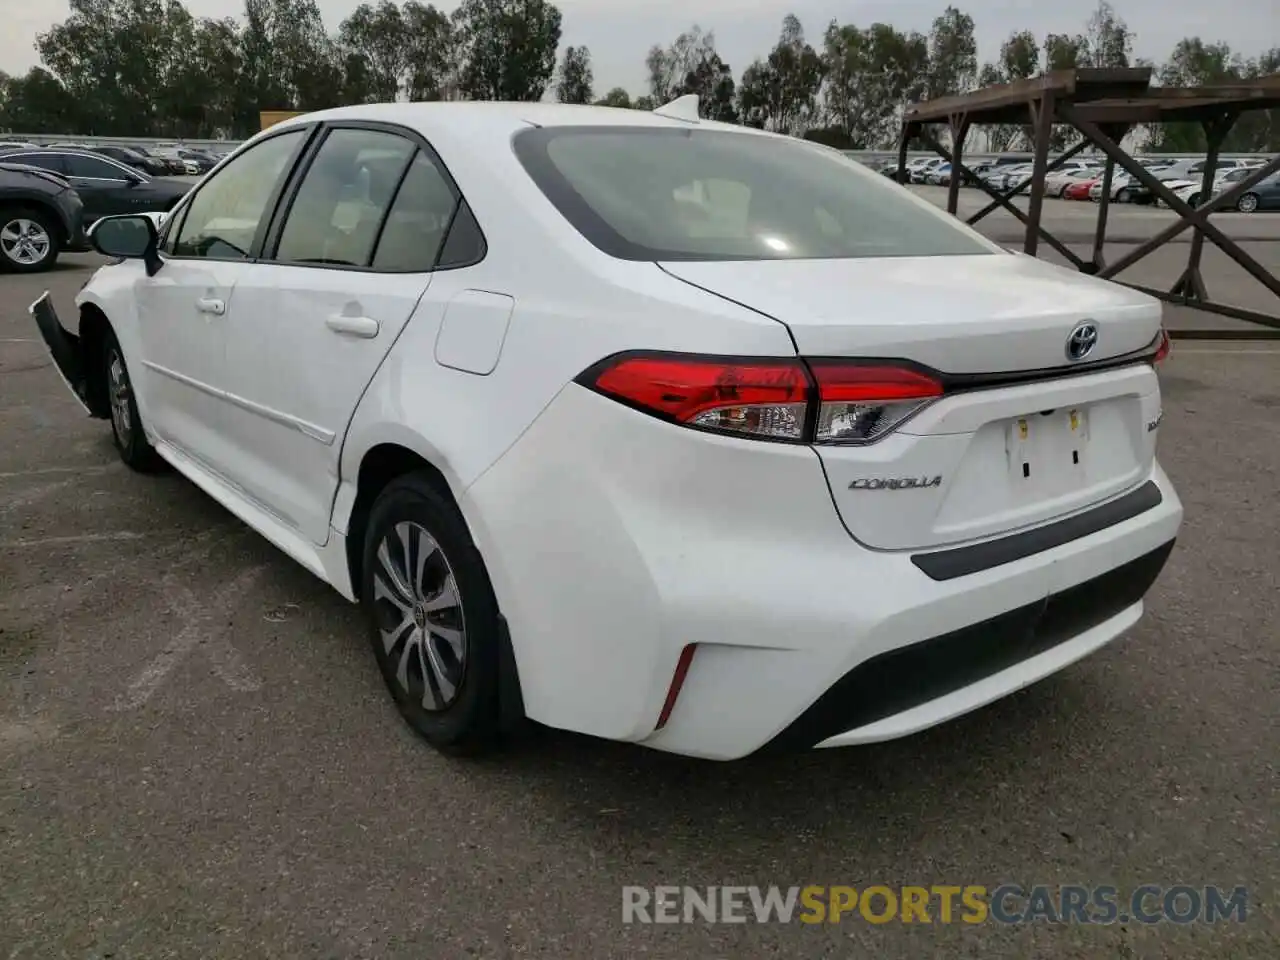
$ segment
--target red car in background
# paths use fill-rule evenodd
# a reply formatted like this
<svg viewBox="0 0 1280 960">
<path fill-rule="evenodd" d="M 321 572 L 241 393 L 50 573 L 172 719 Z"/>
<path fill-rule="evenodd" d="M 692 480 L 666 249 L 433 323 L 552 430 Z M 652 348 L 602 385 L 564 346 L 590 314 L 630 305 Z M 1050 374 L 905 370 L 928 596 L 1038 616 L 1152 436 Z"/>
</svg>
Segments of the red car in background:
<svg viewBox="0 0 1280 960">
<path fill-rule="evenodd" d="M 1090 188 L 1097 180 L 1082 180 L 1070 184 L 1065 190 L 1062 195 L 1065 199 L 1086 201 L 1090 199 L 1089 194 Z"/>
</svg>

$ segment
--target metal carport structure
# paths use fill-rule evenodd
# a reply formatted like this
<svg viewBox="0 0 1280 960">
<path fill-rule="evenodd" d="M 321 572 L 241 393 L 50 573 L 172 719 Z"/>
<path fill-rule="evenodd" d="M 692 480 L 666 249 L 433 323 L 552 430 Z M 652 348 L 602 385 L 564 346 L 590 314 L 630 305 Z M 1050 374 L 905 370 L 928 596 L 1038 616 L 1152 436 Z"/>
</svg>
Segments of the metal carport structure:
<svg viewBox="0 0 1280 960">
<path fill-rule="evenodd" d="M 1280 313 L 1264 313 L 1216 301 L 1209 294 L 1199 267 L 1206 237 L 1275 296 L 1280 311 L 1280 280 L 1210 221 L 1210 212 L 1231 205 L 1258 182 L 1280 169 L 1280 154 L 1218 196 L 1211 195 L 1221 144 L 1244 112 L 1280 107 L 1280 74 L 1233 84 L 1186 88 L 1151 87 L 1151 68 L 1084 68 L 1048 72 L 1042 76 L 913 105 L 904 112 L 899 148 L 898 178 L 904 180 L 907 146 L 915 138 L 952 164 L 947 210 L 956 215 L 961 179 L 971 181 L 992 197 L 992 202 L 966 220 L 972 225 L 1001 207 L 1025 225 L 1024 251 L 1035 256 L 1041 239 L 1083 272 L 1118 281 L 1116 275 L 1189 228 L 1194 230 L 1186 267 L 1168 291 L 1127 283 L 1163 300 L 1250 322 L 1258 326 L 1241 330 L 1179 330 L 1179 337 L 1280 337 Z M 1091 145 L 1106 156 L 1092 255 L 1086 260 L 1051 234 L 1041 223 L 1046 175 Z M 1207 150 L 1198 208 L 1186 204 L 1118 144 L 1136 124 L 1198 121 L 1205 133 Z M 1177 220 L 1109 265 L 1103 258 L 1112 180 L 1117 164 L 1179 216 Z M 1001 193 L 963 165 L 963 147 L 970 128 L 985 124 L 1020 124 L 1032 130 L 1033 168 L 1032 177 Z M 1049 160 L 1053 125 L 1068 125 L 1080 134 L 1080 140 L 1056 158 Z M 948 126 L 953 150 L 945 148 L 933 131 L 940 123 Z M 1011 199 L 1030 187 L 1025 214 Z"/>
</svg>

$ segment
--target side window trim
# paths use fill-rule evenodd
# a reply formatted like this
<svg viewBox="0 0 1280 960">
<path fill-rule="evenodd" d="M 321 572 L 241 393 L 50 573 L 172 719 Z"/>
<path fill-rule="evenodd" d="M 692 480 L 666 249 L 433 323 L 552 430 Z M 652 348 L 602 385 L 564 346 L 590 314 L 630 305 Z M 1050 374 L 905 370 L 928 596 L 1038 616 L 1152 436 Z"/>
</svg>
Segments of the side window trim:
<svg viewBox="0 0 1280 960">
<path fill-rule="evenodd" d="M 413 128 L 391 122 L 353 119 L 325 121 L 317 125 L 321 133 L 313 137 L 302 159 L 295 164 L 294 174 L 286 183 L 286 188 L 276 202 L 269 230 L 257 255 L 258 262 L 279 263 L 274 259 L 287 214 L 311 164 L 330 131 L 338 129 L 360 129 L 377 131 L 402 137 L 418 148 L 405 168 L 383 216 L 371 256 L 375 260 L 381 236 L 404 181 L 420 153 L 430 160 L 441 174 L 454 202 L 452 217 L 443 235 L 430 271 L 399 271 L 377 270 L 371 266 L 351 267 L 333 264 L 295 263 L 283 264 L 294 268 L 375 273 L 434 272 L 462 207 L 468 204 L 451 172 L 426 137 Z M 456 269 L 479 264 L 487 254 L 487 241 L 473 213 L 472 219 L 480 236 L 481 254 L 471 261 L 450 266 L 442 269 Z"/>
<path fill-rule="evenodd" d="M 369 255 L 369 263 L 366 268 L 372 272 L 385 272 L 378 271 L 373 267 L 382 238 L 403 186 L 420 154 L 424 155 L 421 146 L 415 145 L 416 149 L 410 154 L 391 193 L 388 203 L 379 223 Z M 451 184 L 451 190 L 455 211 L 461 201 L 455 186 Z M 430 269 L 434 270 L 435 260 Z M 439 247 L 443 248 L 443 238 Z M 438 261 L 439 251 L 437 250 L 436 258 Z"/>
<path fill-rule="evenodd" d="M 205 257 L 191 257 L 179 255 L 172 252 L 193 202 L 200 192 L 216 181 L 216 177 L 209 177 L 184 196 L 179 206 L 166 225 L 171 230 L 165 235 L 164 244 L 171 238 L 175 241 L 168 252 L 161 251 L 164 259 L 201 261 L 205 260 L 241 263 L 253 263 L 259 261 L 267 229 L 273 220 L 281 198 L 289 189 L 298 171 L 299 161 L 308 151 L 319 127 L 316 123 L 290 126 L 255 141 L 251 149 L 278 137 L 302 131 L 303 135 L 299 145 L 286 163 L 284 173 L 267 199 L 266 209 L 257 230 L 247 258 Z M 181 222 L 175 226 L 171 226 L 178 218 L 180 212 Z"/>
</svg>

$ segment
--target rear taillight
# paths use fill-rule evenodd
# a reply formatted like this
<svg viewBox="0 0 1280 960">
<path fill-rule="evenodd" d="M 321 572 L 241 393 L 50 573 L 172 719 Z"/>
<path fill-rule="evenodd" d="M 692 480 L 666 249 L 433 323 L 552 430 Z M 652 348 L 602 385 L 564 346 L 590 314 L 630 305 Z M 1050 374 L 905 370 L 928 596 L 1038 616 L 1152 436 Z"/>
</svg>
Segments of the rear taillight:
<svg viewBox="0 0 1280 960">
<path fill-rule="evenodd" d="M 1159 334 L 1156 349 L 1152 357 L 1151 361 L 1153 365 L 1159 365 L 1167 359 L 1171 352 L 1171 340 L 1166 330 L 1162 328 Z"/>
<path fill-rule="evenodd" d="M 609 359 L 583 374 L 579 382 L 642 411 L 695 428 L 765 439 L 815 443 L 871 443 L 887 434 L 928 403 L 945 392 L 940 380 L 914 367 L 883 362 L 863 363 L 835 360 L 712 358 L 674 354 L 625 354 Z"/>
<path fill-rule="evenodd" d="M 606 365 L 589 384 L 598 390 L 638 408 L 694 427 L 768 438 L 799 441 L 803 439 L 810 387 L 803 364 L 798 360 L 730 360 L 656 355 L 621 357 Z"/>
<path fill-rule="evenodd" d="M 932 400 L 943 395 L 944 387 L 939 380 L 921 371 L 909 367 L 874 364 L 852 364 L 840 361 L 814 360 L 809 362 L 816 382 L 820 401 L 814 435 L 815 442 L 866 443 L 876 440 L 888 433 Z"/>
</svg>

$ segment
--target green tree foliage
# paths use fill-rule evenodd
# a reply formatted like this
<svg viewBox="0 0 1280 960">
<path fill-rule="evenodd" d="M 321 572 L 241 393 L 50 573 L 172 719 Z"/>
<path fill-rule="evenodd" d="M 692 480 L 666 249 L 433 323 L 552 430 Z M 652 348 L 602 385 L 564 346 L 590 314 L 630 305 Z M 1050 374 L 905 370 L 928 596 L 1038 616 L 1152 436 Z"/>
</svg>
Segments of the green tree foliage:
<svg viewBox="0 0 1280 960">
<path fill-rule="evenodd" d="M 561 15 L 559 9 L 544 0 L 464 0 L 453 14 L 456 37 L 464 55 L 459 87 L 469 98 L 519 101 L 540 100 L 549 87 L 556 69 L 556 54 L 561 34 Z"/>
<path fill-rule="evenodd" d="M 587 104 L 593 100 L 593 78 L 589 48 L 585 46 L 574 47 L 570 46 L 566 50 L 558 71 L 556 91 L 557 99 L 562 103 Z"/>
<path fill-rule="evenodd" d="M 633 106 L 630 95 L 624 88 L 616 87 L 608 91 L 603 98 L 595 101 L 595 105 L 619 108 L 631 108 Z"/>
<path fill-rule="evenodd" d="M 778 42 L 765 59 L 757 59 L 744 72 L 738 91 L 740 115 L 744 121 L 759 127 L 798 135 L 812 125 L 817 113 L 817 97 L 826 70 L 823 58 L 805 39 L 803 28 L 798 18 L 790 14 L 783 21 Z"/>
<path fill-rule="evenodd" d="M 41 67 L 34 67 L 24 77 L 3 77 L 3 95 L 0 99 L 0 107 L 5 119 L 3 124 L 13 130 L 31 134 L 51 133 L 56 134 L 84 128 L 88 122 L 86 112 L 61 82 L 53 74 Z"/>
<path fill-rule="evenodd" d="M 456 99 L 461 95 L 459 87 L 460 56 L 455 40 L 453 20 L 433 5 L 408 0 L 401 6 L 405 32 L 402 41 L 406 48 L 407 73 L 401 86 L 409 101 L 432 101 Z"/>
<path fill-rule="evenodd" d="M 966 92 L 974 88 L 979 73 L 973 18 L 951 5 L 933 21 L 928 42 L 928 56 L 929 62 L 927 92 L 930 98 L 934 98 Z"/>
<path fill-rule="evenodd" d="M 1087 25 L 1085 37 L 1085 62 L 1091 67 L 1129 67 L 1133 39 L 1131 31 L 1107 0 L 1100 0 Z"/>
<path fill-rule="evenodd" d="M 1047 34 L 1044 44 L 1045 64 L 1046 71 L 1064 70 L 1087 66 L 1089 45 L 1085 35 Z"/>
<path fill-rule="evenodd" d="M 358 78 L 348 77 L 348 99 L 357 102 L 393 101 L 397 98 L 405 81 L 410 51 L 404 42 L 405 24 L 401 9 L 392 0 L 382 0 L 375 9 L 370 3 L 361 3 L 339 27 L 338 43 L 344 58 L 345 72 L 358 71 L 360 84 L 353 82 Z"/>
<path fill-rule="evenodd" d="M 923 98 L 931 79 L 928 39 L 916 32 L 904 34 L 886 24 L 876 23 L 865 29 L 832 21 L 824 36 L 824 59 L 826 63 L 824 102 L 830 131 L 839 133 L 840 137 L 827 136 L 824 141 L 836 145 L 843 144 L 849 148 L 862 148 L 893 141 L 902 109 L 909 103 Z"/>
<path fill-rule="evenodd" d="M 682 33 L 670 47 L 653 46 L 646 58 L 651 100 L 657 106 L 684 95 L 695 94 L 699 97 L 699 114 L 708 119 L 724 122 L 738 121 L 736 86 L 731 67 L 721 59 L 716 51 L 713 33 L 694 25 L 690 30 Z"/>
</svg>

